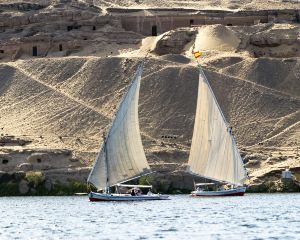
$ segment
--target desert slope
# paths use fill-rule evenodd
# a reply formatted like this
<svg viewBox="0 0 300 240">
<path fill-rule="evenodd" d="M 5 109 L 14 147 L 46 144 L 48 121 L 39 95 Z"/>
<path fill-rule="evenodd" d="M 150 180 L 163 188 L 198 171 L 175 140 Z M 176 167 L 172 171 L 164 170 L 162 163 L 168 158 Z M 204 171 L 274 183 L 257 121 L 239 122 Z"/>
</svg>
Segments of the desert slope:
<svg viewBox="0 0 300 240">
<path fill-rule="evenodd" d="M 77 58 L 49 59 L 43 59 L 2 64 L 1 69 L 3 76 L 2 98 L 5 113 L 1 118 L 4 124 L 10 118 L 15 116 L 17 120 L 4 127 L 8 133 L 15 135 L 28 133 L 33 125 L 36 135 L 51 134 L 72 135 L 97 137 L 113 117 L 114 112 L 132 77 L 140 58 Z M 294 125 L 298 120 L 299 99 L 282 91 L 277 90 L 276 79 L 269 80 L 268 84 L 257 84 L 251 79 L 247 79 L 218 72 L 208 64 L 205 70 L 226 117 L 236 130 L 238 142 L 246 146 L 256 144 L 278 134 L 271 134 L 275 123 Z M 189 64 L 184 64 L 149 58 L 146 63 L 143 74 L 143 80 L 141 88 L 140 107 L 141 128 L 144 133 L 157 139 L 163 130 L 181 136 L 185 141 L 191 138 L 191 132 L 196 104 L 197 68 Z M 256 126 L 253 130 L 251 124 L 258 123 L 264 126 Z M 290 85 L 289 91 L 295 91 L 294 85 Z M 60 125 L 50 125 L 59 120 Z M 285 123 L 282 118 L 291 119 Z M 74 120 L 77 120 L 72 124 L 68 124 Z M 29 121 L 31 126 L 26 127 Z M 99 130 L 99 124 L 103 126 Z M 273 85 L 274 89 L 268 86 Z"/>
<path fill-rule="evenodd" d="M 29 60 L 1 64 L 0 70 L 1 74 L 1 110 L 0 123 L 2 134 L 12 135 L 18 138 L 29 138 L 32 142 L 25 147 L 29 148 L 69 149 L 85 163 L 92 162 L 101 141 L 102 135 L 107 129 L 114 114 L 119 101 L 131 80 L 137 65 L 143 59 L 137 58 L 126 58 L 70 57 Z M 198 73 L 195 65 L 189 63 L 185 64 L 151 57 L 146 59 L 141 87 L 140 102 L 140 126 L 143 138 L 143 143 L 150 163 L 157 167 L 167 164 L 173 164 L 172 170 L 180 169 L 187 161 L 193 126 L 196 105 Z M 232 126 L 240 149 L 251 153 L 251 146 L 260 144 L 264 147 L 271 146 L 283 151 L 291 149 L 296 146 L 299 133 L 299 116 L 300 100 L 286 93 L 255 82 L 250 79 L 240 78 L 238 74 L 234 77 L 216 70 L 214 66 L 208 62 L 204 69 L 226 117 Z M 164 136 L 176 136 L 176 140 L 164 139 Z"/>
<path fill-rule="evenodd" d="M 300 108 L 299 68 L 300 60 L 300 35 L 298 3 L 273 1 L 266 3 L 254 1 L 218 1 L 122 1 L 34 1 L 30 3 L 0 3 L 0 180 L 22 187 L 22 194 L 35 192 L 22 177 L 32 171 L 42 171 L 45 177 L 42 182 L 48 189 L 57 182 L 63 183 L 76 181 L 85 182 L 93 160 L 113 118 L 121 98 L 125 93 L 140 62 L 145 59 L 139 103 L 139 117 L 143 144 L 148 160 L 156 173 L 157 185 L 165 187 L 162 191 L 173 189 L 187 189 L 193 187 L 193 177 L 183 172 L 188 159 L 193 129 L 197 97 L 198 69 L 192 51 L 202 51 L 202 56 L 198 60 L 207 76 L 227 120 L 232 128 L 249 174 L 249 183 L 252 189 L 280 182 L 280 174 L 283 169 L 290 168 L 295 177 L 295 184 L 299 180 Z"/>
</svg>

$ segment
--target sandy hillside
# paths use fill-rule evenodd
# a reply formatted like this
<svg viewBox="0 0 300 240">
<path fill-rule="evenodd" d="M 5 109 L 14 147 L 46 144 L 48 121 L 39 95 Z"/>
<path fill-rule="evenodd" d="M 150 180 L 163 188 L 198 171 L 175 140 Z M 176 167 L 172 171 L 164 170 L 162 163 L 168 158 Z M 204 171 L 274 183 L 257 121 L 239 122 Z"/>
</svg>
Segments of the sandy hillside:
<svg viewBox="0 0 300 240">
<path fill-rule="evenodd" d="M 9 159 L 10 163 L 0 167 L 0 171 L 16 171 L 31 167 L 26 164 L 36 153 L 64 161 L 60 166 L 60 176 L 57 172 L 53 173 L 58 179 L 69 169 L 83 168 L 90 165 L 94 159 L 102 138 L 112 120 L 119 102 L 131 81 L 138 64 L 142 61 L 147 53 L 141 86 L 139 114 L 143 143 L 148 159 L 153 168 L 167 175 L 176 174 L 176 181 L 179 185 L 178 171 L 183 169 L 187 161 L 192 135 L 197 96 L 198 70 L 192 52 L 200 50 L 203 54 L 199 60 L 209 80 L 226 118 L 231 125 L 248 170 L 251 184 L 260 184 L 268 180 L 278 181 L 282 169 L 290 168 L 296 176 L 300 168 L 300 101 L 299 64 L 300 29 L 297 23 L 264 23 L 248 26 L 225 26 L 219 24 L 179 28 L 151 37 L 130 31 L 125 31 L 117 20 L 108 16 L 102 17 L 95 21 L 83 19 L 89 24 L 86 28 L 79 29 L 64 31 L 54 23 L 45 30 L 40 23 L 30 24 L 1 32 L 3 45 L 19 40 L 25 50 L 18 50 L 14 53 L 1 58 L 0 67 L 0 131 L 1 137 L 0 160 Z M 105 7 L 180 7 L 184 4 L 188 7 L 195 8 L 203 6 L 216 8 L 221 4 L 223 8 L 239 7 L 247 9 L 258 7 L 264 8 L 265 4 L 251 1 L 192 2 L 180 1 L 142 1 L 138 2 L 96 1 L 98 5 Z M 40 41 L 46 50 L 44 56 L 32 57 L 26 50 L 32 48 L 31 41 Z M 69 45 L 69 50 L 59 50 L 58 45 L 48 47 L 45 42 L 64 38 Z M 45 165 L 43 169 L 50 174 L 56 164 Z M 283 7 L 283 3 L 274 0 L 272 7 Z M 91 18 L 94 19 L 101 13 L 91 12 Z M 55 152 L 51 155 L 47 152 L 40 153 L 41 149 Z M 285 2 L 287 8 L 298 5 Z M 81 178 L 86 178 L 88 169 L 82 173 Z M 61 23 L 70 26 L 69 20 Z M 102 23 L 93 29 L 94 23 Z M 74 164 L 76 158 L 80 163 Z"/>
<path fill-rule="evenodd" d="M 110 122 L 119 101 L 126 89 L 136 68 L 139 58 L 120 58 L 116 57 L 105 59 L 94 57 L 84 58 L 42 59 L 1 64 L 0 68 L 2 85 L 1 90 L 1 111 L 0 124 L 2 133 L 32 140 L 26 147 L 35 148 L 70 149 L 87 161 L 92 161 L 101 139 L 102 134 Z M 166 161 L 166 157 L 158 152 L 171 152 L 171 163 L 182 164 L 187 161 L 187 153 L 192 135 L 193 122 L 196 105 L 196 93 L 198 76 L 196 66 L 151 58 L 146 63 L 143 76 L 140 99 L 140 123 L 145 147 L 150 163 L 160 163 Z M 259 84 L 255 80 L 242 78 L 218 71 L 214 63 L 222 61 L 222 58 L 210 63 L 204 68 L 227 119 L 233 127 L 240 149 L 245 150 L 250 146 L 260 143 L 267 147 L 274 147 L 280 151 L 291 151 L 293 157 L 299 134 L 299 116 L 300 100 L 265 84 Z M 165 140 L 161 138 L 165 135 L 176 136 L 176 140 Z M 183 151 L 184 155 L 180 158 L 175 157 Z M 84 156 L 85 151 L 93 154 Z"/>
</svg>

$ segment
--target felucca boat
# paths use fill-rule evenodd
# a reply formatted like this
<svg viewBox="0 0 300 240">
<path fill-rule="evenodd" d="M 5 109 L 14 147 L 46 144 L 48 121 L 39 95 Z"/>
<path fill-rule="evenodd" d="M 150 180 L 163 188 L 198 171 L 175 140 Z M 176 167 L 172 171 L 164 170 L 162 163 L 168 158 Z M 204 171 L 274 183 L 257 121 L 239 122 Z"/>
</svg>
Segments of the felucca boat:
<svg viewBox="0 0 300 240">
<path fill-rule="evenodd" d="M 199 80 L 197 105 L 194 128 L 192 141 L 187 170 L 189 173 L 214 181 L 211 183 L 199 183 L 195 184 L 195 190 L 190 194 L 193 196 L 243 196 L 247 188 L 243 186 L 247 175 L 233 135 L 230 127 L 225 118 L 209 83 L 198 61 L 199 73 Z"/>
<path fill-rule="evenodd" d="M 140 133 L 138 115 L 138 102 L 140 85 L 143 63 L 141 63 L 136 72 L 133 80 L 119 106 L 118 110 L 107 135 L 104 140 L 88 178 L 87 183 L 93 185 L 97 190 L 97 192 L 90 192 L 89 197 L 90 201 L 133 201 L 156 200 L 163 200 L 168 199 L 168 195 L 154 194 L 149 191 L 147 195 L 143 195 L 137 188 L 150 188 L 153 186 L 143 185 L 127 185 L 121 184 L 151 173 L 151 170 L 147 161 L 143 148 Z M 119 189 L 123 187 L 132 187 L 131 193 L 127 194 L 120 193 Z M 114 186 L 117 192 L 113 194 L 110 192 L 110 188 Z"/>
</svg>

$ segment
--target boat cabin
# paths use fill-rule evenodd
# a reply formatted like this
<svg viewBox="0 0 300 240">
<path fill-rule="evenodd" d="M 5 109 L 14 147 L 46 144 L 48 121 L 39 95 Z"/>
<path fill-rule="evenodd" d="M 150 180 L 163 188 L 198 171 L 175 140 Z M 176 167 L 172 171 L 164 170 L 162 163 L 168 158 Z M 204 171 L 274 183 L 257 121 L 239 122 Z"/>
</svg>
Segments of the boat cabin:
<svg viewBox="0 0 300 240">
<path fill-rule="evenodd" d="M 196 183 L 195 186 L 195 190 L 198 191 L 210 191 L 214 189 L 216 184 L 214 183 Z"/>
<path fill-rule="evenodd" d="M 144 194 L 152 194 L 151 189 L 152 189 L 152 185 L 141 185 L 123 184 L 118 184 L 115 186 L 115 190 L 117 194 L 130 194 L 133 196 L 138 196 Z"/>
<path fill-rule="evenodd" d="M 196 183 L 195 186 L 195 190 L 198 191 L 221 191 L 231 189 L 234 187 L 231 185 L 226 184 L 228 183 Z"/>
</svg>

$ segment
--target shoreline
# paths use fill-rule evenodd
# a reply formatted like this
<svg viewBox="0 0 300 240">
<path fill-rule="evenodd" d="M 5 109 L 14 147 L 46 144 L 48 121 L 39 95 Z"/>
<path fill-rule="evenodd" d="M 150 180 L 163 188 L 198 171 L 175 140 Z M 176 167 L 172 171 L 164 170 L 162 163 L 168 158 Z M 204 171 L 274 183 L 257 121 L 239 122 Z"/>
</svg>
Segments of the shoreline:
<svg viewBox="0 0 300 240">
<path fill-rule="evenodd" d="M 29 172 L 21 177 L 18 173 L 18 180 L 10 180 L 6 182 L 1 181 L 0 186 L 0 197 L 23 196 L 72 196 L 88 194 L 88 187 L 85 182 L 73 181 L 66 183 L 57 182 L 53 183 L 44 177 L 44 175 L 40 172 Z M 300 187 L 299 182 L 292 180 L 280 180 L 272 182 L 268 181 L 265 183 L 257 185 L 251 185 L 247 187 L 246 194 L 259 193 L 296 193 L 300 192 Z M 147 183 L 153 185 L 154 192 L 165 194 L 189 194 L 194 189 L 180 188 L 175 188 L 171 185 L 167 186 L 166 179 L 142 178 L 133 184 L 142 184 Z"/>
</svg>

